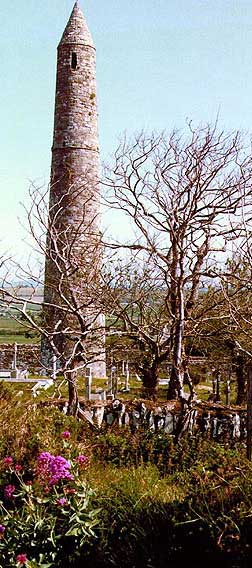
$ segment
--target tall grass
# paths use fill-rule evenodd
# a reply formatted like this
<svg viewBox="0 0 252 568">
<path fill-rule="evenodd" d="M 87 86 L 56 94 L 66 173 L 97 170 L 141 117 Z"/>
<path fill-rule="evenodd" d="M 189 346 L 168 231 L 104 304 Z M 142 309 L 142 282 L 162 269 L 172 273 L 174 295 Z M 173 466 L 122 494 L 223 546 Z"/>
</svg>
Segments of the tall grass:
<svg viewBox="0 0 252 568">
<path fill-rule="evenodd" d="M 0 461 L 7 456 L 11 456 L 25 468 L 31 471 L 40 452 L 47 451 L 55 455 L 63 452 L 66 458 L 71 449 L 71 455 L 84 454 L 89 456 L 90 466 L 84 476 L 92 489 L 91 505 L 100 515 L 91 549 L 82 548 L 80 556 L 74 555 L 64 567 L 108 568 L 112 567 L 129 568 L 173 568 L 183 566 L 204 567 L 212 565 L 233 567 L 247 566 L 252 558 L 252 465 L 246 460 L 244 448 L 232 449 L 200 437 L 184 438 L 176 445 L 171 437 L 161 433 L 155 435 L 139 430 L 132 436 L 129 431 L 111 430 L 94 431 L 89 425 L 66 416 L 57 410 L 25 401 L 7 385 L 0 383 Z M 67 445 L 62 445 L 62 433 L 65 429 L 71 432 Z M 4 480 L 4 469 L 0 465 L 0 477 Z"/>
</svg>

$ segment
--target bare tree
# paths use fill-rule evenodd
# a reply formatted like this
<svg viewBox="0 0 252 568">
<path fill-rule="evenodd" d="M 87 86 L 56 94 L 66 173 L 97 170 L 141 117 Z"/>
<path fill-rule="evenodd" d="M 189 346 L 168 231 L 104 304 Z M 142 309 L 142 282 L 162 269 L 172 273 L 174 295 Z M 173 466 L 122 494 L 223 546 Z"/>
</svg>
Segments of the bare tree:
<svg viewBox="0 0 252 568">
<path fill-rule="evenodd" d="M 100 274 L 102 263 L 102 249 L 97 217 L 97 209 L 92 211 L 93 201 L 89 191 L 83 200 L 83 193 L 86 189 L 82 184 L 81 188 L 70 187 L 55 203 L 48 205 L 48 191 L 31 185 L 30 191 L 31 205 L 27 210 L 28 230 L 33 239 L 35 252 L 41 256 L 42 262 L 38 271 L 30 270 L 12 261 L 11 279 L 8 272 L 1 285 L 2 303 L 11 307 L 15 306 L 15 313 L 22 316 L 22 323 L 28 328 L 37 330 L 42 339 L 42 364 L 45 372 L 55 376 L 63 374 L 69 385 L 69 413 L 76 413 L 78 408 L 77 375 L 84 372 L 87 367 L 105 367 L 105 350 L 104 317 L 102 311 L 102 285 Z M 41 319 L 36 318 L 29 308 L 38 307 L 37 292 L 38 288 L 44 288 L 44 262 L 47 275 Z M 82 205 L 77 224 L 69 223 L 68 213 L 80 198 Z M 31 291 L 29 297 L 23 295 L 20 287 L 13 283 L 13 273 L 15 281 L 27 282 Z"/>
<path fill-rule="evenodd" d="M 113 345 L 113 351 L 118 350 L 124 358 L 130 359 L 137 372 L 141 377 L 143 385 L 143 395 L 148 398 L 156 399 L 159 374 L 162 364 L 168 360 L 170 352 L 170 334 L 167 324 L 169 314 L 167 309 L 165 291 L 162 278 L 160 282 L 156 268 L 149 263 L 141 266 L 133 254 L 130 258 L 113 263 L 111 271 L 104 270 L 103 277 L 106 288 L 104 299 L 107 306 L 106 311 L 108 315 L 107 322 L 107 333 L 110 338 L 107 344 L 108 351 L 111 345 L 111 333 L 115 338 Z"/>
<path fill-rule="evenodd" d="M 190 125 L 188 137 L 184 137 L 175 131 L 169 136 L 148 136 L 142 133 L 132 141 L 123 140 L 116 152 L 114 164 L 106 169 L 103 182 L 107 189 L 107 201 L 110 207 L 123 211 L 134 223 L 135 235 L 127 243 L 123 241 L 114 243 L 114 248 L 133 250 L 141 263 L 145 260 L 155 266 L 158 274 L 162 276 L 167 309 L 167 327 L 170 339 L 170 354 L 172 365 L 168 394 L 168 398 L 184 398 L 183 385 L 188 379 L 188 363 L 186 351 L 186 338 L 192 335 L 199 322 L 195 320 L 195 309 L 204 281 L 215 280 L 220 269 L 221 263 L 228 253 L 229 243 L 240 237 L 244 224 L 244 215 L 249 216 L 248 206 L 251 201 L 251 158 L 246 156 L 242 148 L 242 141 L 239 134 L 227 135 L 209 126 L 193 130 Z"/>
<path fill-rule="evenodd" d="M 193 319 L 191 323 L 192 333 L 187 338 L 186 348 L 188 354 L 200 353 L 204 357 L 209 370 L 214 376 L 214 372 L 220 372 L 223 379 L 229 380 L 235 376 L 237 389 L 236 404 L 241 404 L 245 403 L 246 397 L 246 363 L 247 357 L 241 346 L 248 348 L 249 339 L 244 335 L 244 326 L 241 325 L 242 312 L 245 307 L 244 302 L 248 305 L 248 294 L 244 292 L 240 286 L 235 289 L 230 287 L 229 290 L 223 280 L 224 275 L 222 270 L 216 278 L 214 284 L 215 285 L 203 290 L 199 297 L 193 313 Z M 240 321 L 239 327 L 234 320 L 234 317 Z M 250 307 L 246 314 L 249 318 Z M 225 281 L 227 277 L 227 273 L 225 270 Z"/>
<path fill-rule="evenodd" d="M 232 365 L 237 379 L 237 393 L 236 404 L 245 404 L 246 400 L 246 386 L 247 368 L 251 365 L 252 353 L 252 332 L 251 328 L 252 318 L 252 308 L 251 273 L 252 269 L 251 246 L 252 245 L 251 238 L 250 220 L 246 219 L 243 233 L 235 247 L 233 254 L 220 274 L 220 292 L 223 297 L 223 311 L 225 314 L 225 325 L 221 331 L 216 329 L 220 345 L 224 341 L 231 354 Z"/>
</svg>

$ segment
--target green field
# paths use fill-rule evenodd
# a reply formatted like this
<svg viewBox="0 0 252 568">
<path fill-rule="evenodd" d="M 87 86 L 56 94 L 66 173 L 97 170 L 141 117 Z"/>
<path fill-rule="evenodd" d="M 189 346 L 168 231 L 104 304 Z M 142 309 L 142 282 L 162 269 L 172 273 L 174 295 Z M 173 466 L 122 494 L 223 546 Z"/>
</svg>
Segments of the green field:
<svg viewBox="0 0 252 568">
<path fill-rule="evenodd" d="M 29 330 L 22 325 L 22 323 L 18 321 L 11 317 L 5 316 L 0 316 L 0 344 L 6 343 L 10 343 L 27 344 L 39 342 L 39 338 L 34 332 Z"/>
</svg>

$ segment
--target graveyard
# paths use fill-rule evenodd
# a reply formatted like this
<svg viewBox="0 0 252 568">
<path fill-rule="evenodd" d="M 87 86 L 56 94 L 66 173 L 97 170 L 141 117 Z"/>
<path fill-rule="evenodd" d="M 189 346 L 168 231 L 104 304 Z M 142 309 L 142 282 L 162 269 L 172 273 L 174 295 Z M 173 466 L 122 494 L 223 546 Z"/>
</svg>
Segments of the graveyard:
<svg viewBox="0 0 252 568">
<path fill-rule="evenodd" d="M 229 568 L 248 565 L 251 561 L 251 536 L 252 471 L 248 422 L 250 405 L 244 400 L 243 404 L 237 404 L 238 387 L 236 368 L 230 366 L 230 359 L 195 355 L 191 357 L 189 366 L 195 393 L 192 400 L 189 386 L 185 385 L 183 399 L 167 399 L 172 361 L 161 369 L 155 396 L 148 397 L 136 363 L 138 355 L 120 340 L 118 351 L 113 338 L 111 355 L 109 333 L 107 345 L 107 377 L 94 377 L 90 365 L 79 374 L 75 383 L 78 401 L 74 415 L 69 414 L 69 398 L 68 379 L 53 366 L 49 375 L 45 375 L 40 358 L 40 338 L 37 334 L 35 343 L 26 335 L 21 322 L 5 316 L 3 320 L 0 348 L 0 475 L 1 479 L 0 568 L 20 564 L 19 557 L 27 568 L 53 566 L 104 568 L 115 565 L 127 568 L 130 563 L 137 568 L 146 565 L 152 568 L 182 567 L 186 562 L 199 568 L 203 562 L 209 567 L 215 562 Z"/>
<path fill-rule="evenodd" d="M 250 562 L 250 520 L 252 468 L 247 458 L 246 405 L 236 406 L 236 375 L 204 373 L 197 362 L 192 366 L 203 378 L 195 387 L 198 398 L 187 407 L 178 401 L 167 401 L 168 378 L 161 378 L 155 401 L 142 398 L 143 392 L 141 380 L 128 359 L 109 366 L 109 376 L 103 379 L 92 378 L 91 372 L 78 379 L 79 408 L 76 416 L 67 416 L 68 394 L 67 384 L 62 375 L 53 380 L 40 375 L 33 359 L 34 369 L 23 371 L 28 348 L 36 358 L 36 344 L 30 347 L 29 340 L 25 348 L 23 343 L 1 344 L 7 368 L 0 369 L 0 424 L 1 430 L 0 459 L 0 473 L 5 493 L 2 497 L 5 509 L 2 524 L 6 536 L 0 540 L 0 547 L 6 567 L 14 556 L 14 550 L 25 551 L 28 566 L 61 565 L 81 567 L 82 563 L 96 568 L 115 564 L 126 567 L 131 562 L 139 568 L 145 563 L 152 567 L 182 566 L 186 560 L 198 567 L 207 553 L 206 566 L 216 562 L 232 567 Z M 39 476 L 38 456 L 61 456 L 69 466 L 56 485 L 47 486 Z M 34 546 L 30 548 L 31 536 L 38 521 Z M 29 519 L 24 525 L 19 514 Z M 83 510 L 83 492 L 85 490 L 85 505 Z M 51 468 L 48 460 L 45 471 Z M 51 541 L 49 530 L 55 535 Z"/>
<path fill-rule="evenodd" d="M 42 389 L 35 397 L 31 390 L 31 383 L 12 383 L 2 380 L 0 384 L 0 472 L 2 487 L 2 505 L 1 526 L 4 536 L 0 541 L 0 551 L 6 567 L 18 554 L 26 553 L 27 566 L 35 567 L 51 564 L 55 566 L 72 566 L 105 567 L 114 564 L 127 567 L 130 562 L 140 568 L 143 562 L 153 567 L 182 566 L 186 560 L 195 566 L 200 566 L 204 555 L 206 565 L 210 567 L 214 561 L 228 567 L 248 564 L 251 560 L 251 495 L 252 467 L 246 456 L 246 422 L 244 410 L 210 402 L 200 403 L 190 410 L 181 430 L 173 429 L 182 411 L 178 402 L 168 402 L 162 399 L 155 403 L 137 398 L 137 388 L 132 381 L 132 393 L 113 400 L 88 400 L 80 395 L 80 412 L 77 417 L 68 416 L 64 410 L 67 400 L 62 386 L 61 397 Z M 61 456 L 57 482 L 48 477 L 56 456 Z"/>
<path fill-rule="evenodd" d="M 160 379 L 155 400 L 143 398 L 143 384 L 129 357 L 111 364 L 108 360 L 108 376 L 104 379 L 92 377 L 90 370 L 78 378 L 78 410 L 75 416 L 68 415 L 68 385 L 63 376 L 47 377 L 39 374 L 39 343 L 6 343 L 3 335 L 0 347 L 1 356 L 0 383 L 0 474 L 2 486 L 2 505 L 0 546 L 2 567 L 11 566 L 19 556 L 29 568 L 48 566 L 85 566 L 96 568 L 116 565 L 126 567 L 131 563 L 138 568 L 145 564 L 153 568 L 182 567 L 186 561 L 195 566 L 200 566 L 204 555 L 204 563 L 210 567 L 214 561 L 228 567 L 248 565 L 251 560 L 251 539 L 252 465 L 247 459 L 247 406 L 236 404 L 237 390 L 235 373 L 214 373 L 210 362 L 198 358 L 191 366 L 195 382 L 196 399 L 187 404 L 177 400 L 167 400 L 169 375 Z M 51 481 L 50 471 L 57 472 L 57 481 Z M 55 469 L 54 459 L 61 460 Z M 14 328 L 10 319 L 10 332 Z"/>
<path fill-rule="evenodd" d="M 31 257 L 19 258 L 4 252 L 1 258 L 0 328 L 0 568 L 169 568 L 200 567 L 247 568 L 252 560 L 252 353 L 251 320 L 252 171 L 251 148 L 246 133 L 220 129 L 217 121 L 196 125 L 188 118 L 183 131 L 162 129 L 122 135 L 108 165 L 101 166 L 99 143 L 95 45 L 79 2 L 75 2 L 57 47 L 55 100 L 50 182 L 31 181 L 24 209 L 27 235 L 32 240 Z M 113 234 L 113 216 L 117 217 L 117 229 Z M 52 17 L 49 26 L 53 36 Z M 109 220 L 106 228 L 103 217 Z"/>
</svg>

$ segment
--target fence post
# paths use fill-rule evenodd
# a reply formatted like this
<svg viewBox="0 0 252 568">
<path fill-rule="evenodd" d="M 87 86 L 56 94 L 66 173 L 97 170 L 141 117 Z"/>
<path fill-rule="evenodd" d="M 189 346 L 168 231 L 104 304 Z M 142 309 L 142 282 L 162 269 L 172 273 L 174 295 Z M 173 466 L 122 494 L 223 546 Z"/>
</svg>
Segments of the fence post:
<svg viewBox="0 0 252 568">
<path fill-rule="evenodd" d="M 230 381 L 231 380 L 227 379 L 226 386 L 226 405 L 229 406 L 230 406 L 230 400 L 231 388 Z"/>
<path fill-rule="evenodd" d="M 86 398 L 87 400 L 91 400 L 91 396 L 92 382 L 92 372 L 91 368 L 89 368 L 87 369 L 89 373 L 85 380 L 86 384 Z"/>
<path fill-rule="evenodd" d="M 220 371 L 217 372 L 216 381 L 216 402 L 220 402 L 221 399 L 220 394 L 220 385 L 221 375 Z"/>
<path fill-rule="evenodd" d="M 13 364 L 13 369 L 16 370 L 17 368 L 17 344 L 15 341 L 14 345 L 14 349 Z"/>
<path fill-rule="evenodd" d="M 126 362 L 125 371 L 126 371 L 125 376 L 125 390 L 128 391 L 129 389 L 129 365 L 128 361 Z"/>
<path fill-rule="evenodd" d="M 247 457 L 251 462 L 252 450 L 252 367 L 250 364 L 248 368 L 247 385 Z"/>
<path fill-rule="evenodd" d="M 114 388 L 114 379 L 117 368 L 113 365 L 111 368 L 109 381 L 108 392 L 110 395 L 114 394 L 113 390 Z"/>
<path fill-rule="evenodd" d="M 53 368 L 52 371 L 52 377 L 54 381 L 56 380 L 57 376 L 57 358 L 55 354 L 53 354 L 52 363 Z"/>
</svg>

